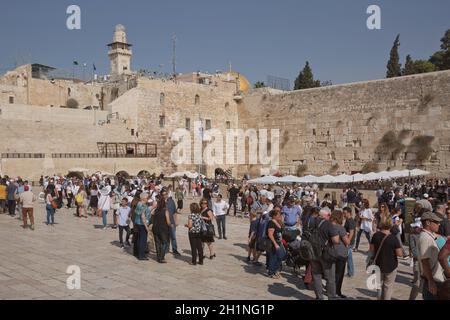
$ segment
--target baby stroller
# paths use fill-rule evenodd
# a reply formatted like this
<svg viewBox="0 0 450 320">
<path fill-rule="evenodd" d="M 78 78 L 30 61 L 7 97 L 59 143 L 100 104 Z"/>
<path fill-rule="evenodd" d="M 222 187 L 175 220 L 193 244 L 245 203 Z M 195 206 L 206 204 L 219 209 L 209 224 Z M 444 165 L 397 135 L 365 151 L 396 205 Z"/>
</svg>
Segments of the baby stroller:
<svg viewBox="0 0 450 320">
<path fill-rule="evenodd" d="M 296 229 L 292 230 L 285 230 L 282 235 L 283 237 L 282 242 L 286 252 L 285 262 L 288 267 L 292 267 L 294 269 L 294 273 L 297 274 L 301 267 L 302 266 L 307 266 L 309 262 L 302 258 L 300 254 L 301 240 L 300 234 L 301 234 L 300 230 Z"/>
</svg>

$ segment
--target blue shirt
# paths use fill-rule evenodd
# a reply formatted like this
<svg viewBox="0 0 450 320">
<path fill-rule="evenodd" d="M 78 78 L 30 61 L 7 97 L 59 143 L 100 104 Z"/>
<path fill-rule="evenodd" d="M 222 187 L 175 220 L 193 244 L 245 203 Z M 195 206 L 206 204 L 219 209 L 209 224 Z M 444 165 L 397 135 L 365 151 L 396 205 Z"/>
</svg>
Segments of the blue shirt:
<svg viewBox="0 0 450 320">
<path fill-rule="evenodd" d="M 143 221 L 142 223 L 141 215 L 143 211 L 144 210 L 145 210 L 145 214 L 147 225 L 150 224 L 150 220 L 151 216 L 150 208 L 146 205 L 141 205 L 143 204 L 139 202 L 136 207 L 135 212 L 135 224 L 140 225 L 144 225 Z"/>
<path fill-rule="evenodd" d="M 293 205 L 290 209 L 288 206 L 284 206 L 282 209 L 282 213 L 284 217 L 284 222 L 286 226 L 293 226 L 297 224 L 297 218 L 300 218 L 301 216 L 301 210 L 297 205 Z"/>
</svg>

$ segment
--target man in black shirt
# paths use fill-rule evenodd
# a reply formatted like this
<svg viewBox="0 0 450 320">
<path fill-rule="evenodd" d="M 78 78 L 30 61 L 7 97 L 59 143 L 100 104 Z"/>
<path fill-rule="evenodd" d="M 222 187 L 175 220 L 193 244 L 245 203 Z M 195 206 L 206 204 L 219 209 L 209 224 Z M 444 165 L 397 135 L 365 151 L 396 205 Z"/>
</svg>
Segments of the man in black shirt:
<svg viewBox="0 0 450 320">
<path fill-rule="evenodd" d="M 344 227 L 347 232 L 350 242 L 348 249 L 347 271 L 347 276 L 351 278 L 352 277 L 354 276 L 354 268 L 352 254 L 353 248 L 355 244 L 355 239 L 356 223 L 354 219 L 352 217 L 352 212 L 351 208 L 347 207 L 346 206 L 343 210 L 344 216 L 346 220 L 345 223 Z"/>
<path fill-rule="evenodd" d="M 357 201 L 357 197 L 356 190 L 350 188 L 347 192 L 347 200 L 348 204 L 351 209 L 355 210 L 355 212 L 352 212 L 352 217 L 355 217 L 356 211 L 355 204 Z"/>
<path fill-rule="evenodd" d="M 237 207 L 237 203 L 238 195 L 240 191 L 236 186 L 236 184 L 234 184 L 228 189 L 229 197 L 229 207 L 227 211 L 227 215 L 228 215 L 232 205 L 233 205 L 234 209 L 234 216 L 236 216 Z"/>
<path fill-rule="evenodd" d="M 319 260 L 311 262 L 313 279 L 313 285 L 316 297 L 319 300 L 323 300 L 322 275 L 326 278 L 326 284 L 328 299 L 331 300 L 336 298 L 335 263 L 332 261 L 327 261 L 322 255 Z M 323 247 L 326 244 L 338 244 L 340 240 L 337 231 L 329 220 L 331 215 L 330 210 L 326 207 L 320 210 L 318 219 L 317 217 L 314 222 L 315 226 L 319 228 L 319 233 Z"/>
</svg>

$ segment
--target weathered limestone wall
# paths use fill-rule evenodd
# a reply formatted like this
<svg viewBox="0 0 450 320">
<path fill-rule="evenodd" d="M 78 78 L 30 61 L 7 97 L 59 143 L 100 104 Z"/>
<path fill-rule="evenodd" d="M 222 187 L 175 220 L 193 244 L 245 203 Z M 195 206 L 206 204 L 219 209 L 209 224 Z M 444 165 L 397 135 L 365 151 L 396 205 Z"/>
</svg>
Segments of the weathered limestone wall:
<svg viewBox="0 0 450 320">
<path fill-rule="evenodd" d="M 221 90 L 214 86 L 202 85 L 190 83 L 143 79 L 139 79 L 138 87 L 129 91 L 110 104 L 110 109 L 113 113 L 118 112 L 121 119 L 125 119 L 128 130 L 133 128 L 139 142 L 156 143 L 158 148 L 158 159 L 162 168 L 169 172 L 176 170 L 198 169 L 197 165 L 193 164 L 176 167 L 172 162 L 171 155 L 173 147 L 177 144 L 171 141 L 172 133 L 177 129 L 186 128 L 186 119 L 190 118 L 190 130 L 193 140 L 195 121 L 201 121 L 206 128 L 206 120 L 211 120 L 211 127 L 225 132 L 228 120 L 231 128 L 238 128 L 237 104 L 233 99 L 234 90 Z M 224 165 L 208 166 L 204 168 L 209 175 L 213 175 L 216 167 L 224 167 Z M 192 146 L 192 154 L 202 152 Z M 165 118 L 163 127 L 160 126 L 160 116 Z M 194 103 L 196 94 L 200 97 L 199 104 Z M 162 99 L 160 94 L 164 95 Z"/>
<path fill-rule="evenodd" d="M 427 74 L 341 85 L 284 93 L 254 90 L 245 95 L 239 107 L 239 126 L 244 129 L 253 128 L 278 128 L 280 132 L 280 171 L 293 174 L 322 174 L 349 173 L 362 170 L 364 166 L 370 171 L 419 167 L 443 176 L 450 174 L 450 71 L 445 71 Z M 242 176 L 251 166 L 241 166 L 239 171 Z M 250 169 L 260 169 L 259 165 Z"/>
</svg>

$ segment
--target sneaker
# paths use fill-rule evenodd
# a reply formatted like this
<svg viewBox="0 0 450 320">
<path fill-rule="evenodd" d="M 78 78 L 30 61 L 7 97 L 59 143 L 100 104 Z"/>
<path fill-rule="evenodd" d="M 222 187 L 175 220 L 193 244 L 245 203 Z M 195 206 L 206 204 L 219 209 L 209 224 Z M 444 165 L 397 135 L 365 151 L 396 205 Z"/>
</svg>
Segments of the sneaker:
<svg viewBox="0 0 450 320">
<path fill-rule="evenodd" d="M 33 232 L 35 230 L 34 225 L 31 225 L 30 228 Z"/>
<path fill-rule="evenodd" d="M 226 240 L 227 240 L 227 237 L 224 236 L 223 239 Z"/>
<path fill-rule="evenodd" d="M 178 251 L 174 251 L 173 254 L 173 255 L 177 256 L 181 256 L 181 255 Z"/>
<path fill-rule="evenodd" d="M 122 249 L 125 249 L 125 246 L 123 244 L 119 247 Z"/>
</svg>

